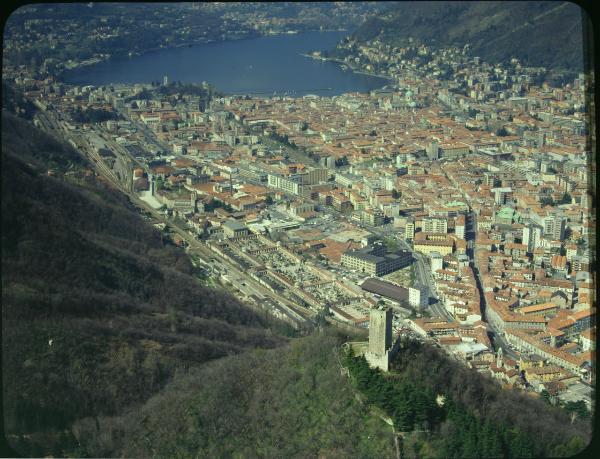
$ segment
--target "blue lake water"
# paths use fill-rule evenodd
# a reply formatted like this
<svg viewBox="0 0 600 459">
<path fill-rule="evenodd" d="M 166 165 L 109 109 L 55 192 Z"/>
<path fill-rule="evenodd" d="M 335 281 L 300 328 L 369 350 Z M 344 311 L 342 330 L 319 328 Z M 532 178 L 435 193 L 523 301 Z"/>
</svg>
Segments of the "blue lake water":
<svg viewBox="0 0 600 459">
<path fill-rule="evenodd" d="M 309 51 L 332 49 L 347 32 L 308 32 L 300 34 L 272 36 L 153 51 L 141 56 L 115 59 L 65 72 L 64 79 L 67 83 L 101 85 L 112 83 L 148 83 L 152 81 L 163 81 L 163 76 L 167 75 L 170 81 L 193 83 L 208 82 L 225 94 L 278 94 L 301 95 L 312 93 L 323 96 L 331 96 L 349 92 L 365 92 L 386 85 L 387 80 L 342 70 L 338 64 L 313 59 L 300 55 Z"/>
</svg>

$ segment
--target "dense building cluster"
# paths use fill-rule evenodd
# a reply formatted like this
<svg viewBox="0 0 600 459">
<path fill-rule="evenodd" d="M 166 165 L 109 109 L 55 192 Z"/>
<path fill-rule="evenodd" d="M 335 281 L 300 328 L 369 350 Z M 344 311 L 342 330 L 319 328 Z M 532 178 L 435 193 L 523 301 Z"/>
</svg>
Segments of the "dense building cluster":
<svg viewBox="0 0 600 459">
<path fill-rule="evenodd" d="M 542 80 L 543 69 L 525 68 L 514 59 L 509 65 L 487 64 L 464 49 L 393 48 L 376 42 L 360 46 L 346 63 L 366 71 L 383 72 L 391 84 L 367 94 L 352 93 L 334 97 L 211 97 L 208 85 L 181 88 L 166 81 L 161 85 L 68 86 L 52 78 L 36 79 L 15 67 L 5 67 L 4 77 L 39 107 L 36 124 L 60 131 L 71 144 L 82 149 L 152 207 L 185 224 L 191 234 L 256 281 L 308 314 L 324 314 L 331 320 L 354 326 L 367 326 L 372 306 L 386 304 L 394 308 L 393 329 L 415 332 L 504 382 L 568 398 L 591 380 L 595 335 L 594 267 L 589 244 L 595 238 L 589 178 L 595 173 L 588 133 L 589 95 L 594 82 L 587 74 L 561 87 L 552 87 Z M 279 310 L 279 314 L 295 321 L 294 308 Z M 247 300 L 260 302 L 260 298 L 249 294 Z"/>
</svg>

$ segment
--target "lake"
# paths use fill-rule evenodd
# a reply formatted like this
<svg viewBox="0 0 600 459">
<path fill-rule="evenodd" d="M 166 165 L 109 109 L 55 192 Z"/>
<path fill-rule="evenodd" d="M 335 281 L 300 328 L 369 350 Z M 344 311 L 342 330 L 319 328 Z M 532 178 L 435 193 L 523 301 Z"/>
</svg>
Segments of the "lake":
<svg viewBox="0 0 600 459">
<path fill-rule="evenodd" d="M 111 83 L 149 83 L 153 81 L 163 81 L 163 76 L 167 75 L 170 81 L 193 83 L 208 82 L 225 94 L 284 94 L 299 96 L 312 93 L 322 96 L 331 96 L 349 92 L 365 92 L 384 86 L 388 80 L 342 70 L 338 64 L 313 59 L 300 55 L 309 51 L 331 49 L 347 32 L 307 32 L 299 34 L 279 35 L 153 51 L 140 56 L 113 59 L 105 62 L 68 71 L 63 76 L 66 83 L 82 85 L 105 85 Z"/>
</svg>

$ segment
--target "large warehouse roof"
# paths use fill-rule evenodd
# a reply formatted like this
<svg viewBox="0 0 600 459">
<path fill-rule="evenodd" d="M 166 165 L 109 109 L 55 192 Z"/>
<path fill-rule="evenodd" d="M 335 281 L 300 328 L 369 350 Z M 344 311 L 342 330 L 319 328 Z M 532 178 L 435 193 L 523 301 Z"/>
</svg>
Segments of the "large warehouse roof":
<svg viewBox="0 0 600 459">
<path fill-rule="evenodd" d="M 365 280 L 361 286 L 362 289 L 397 301 L 408 301 L 408 289 L 403 287 L 392 284 L 388 282 L 382 281 L 376 278 L 370 278 Z"/>
</svg>

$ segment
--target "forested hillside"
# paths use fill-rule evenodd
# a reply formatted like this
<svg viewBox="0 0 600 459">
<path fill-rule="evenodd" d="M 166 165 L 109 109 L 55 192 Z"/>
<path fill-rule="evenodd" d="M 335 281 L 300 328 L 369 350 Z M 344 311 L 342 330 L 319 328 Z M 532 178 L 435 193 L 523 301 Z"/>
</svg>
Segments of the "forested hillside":
<svg viewBox="0 0 600 459">
<path fill-rule="evenodd" d="M 158 233 L 133 210 L 124 197 L 94 176 L 87 162 L 70 147 L 34 128 L 31 124 L 6 113 L 3 117 L 2 158 L 2 261 L 4 421 L 6 437 L 16 452 L 26 457 L 53 455 L 61 457 L 190 457 L 318 457 L 392 457 L 393 449 L 392 429 L 356 400 L 353 389 L 342 375 L 334 353 L 344 338 L 335 336 L 308 337 L 287 347 L 289 328 L 280 322 L 252 311 L 228 294 L 203 287 L 194 277 L 194 269 L 184 251 L 163 243 Z"/>
<path fill-rule="evenodd" d="M 183 250 L 163 243 L 159 234 L 132 209 L 124 197 L 97 180 L 78 153 L 24 121 L 4 113 L 2 123 L 2 249 L 3 371 L 5 431 L 10 442 L 25 456 L 60 455 L 74 445 L 70 425 L 81 417 L 116 414 L 126 407 L 144 401 L 161 389 L 174 375 L 210 360 L 256 348 L 272 348 L 286 341 L 280 333 L 285 325 L 249 309 L 229 294 L 203 287 L 194 276 L 194 268 Z M 50 167 L 56 174 L 51 177 L 46 174 Z"/>
<path fill-rule="evenodd" d="M 393 420 L 397 429 L 404 432 L 402 450 L 407 457 L 430 457 L 447 458 L 496 457 L 518 458 L 533 457 L 564 457 L 579 453 L 591 440 L 591 421 L 589 414 L 584 418 L 573 418 L 562 408 L 551 406 L 544 401 L 518 391 L 503 389 L 491 379 L 452 360 L 436 348 L 410 340 L 404 340 L 403 345 L 394 360 L 391 373 L 387 374 L 371 369 L 364 358 L 353 356 L 351 351 L 344 356 L 343 363 L 349 370 L 355 387 L 365 396 L 366 401 L 381 410 Z"/>
<path fill-rule="evenodd" d="M 143 407 L 134 409 L 121 416 L 100 418 L 98 428 L 92 419 L 83 420 L 76 425 L 77 434 L 86 448 L 76 452 L 101 457 L 113 456 L 134 457 L 279 458 L 395 458 L 395 451 L 391 427 L 378 417 L 371 415 L 368 407 L 357 400 L 346 376 L 342 375 L 336 354 L 344 337 L 334 332 L 317 333 L 295 340 L 289 345 L 279 349 L 253 352 L 218 360 L 174 380 L 162 393 L 149 400 Z"/>
<path fill-rule="evenodd" d="M 582 17 L 588 17 L 576 4 L 568 2 L 546 1 L 504 2 L 499 1 L 483 2 L 448 2 L 412 1 L 408 2 L 396 2 L 384 13 L 367 20 L 352 36 L 360 42 L 377 38 L 393 45 L 404 45 L 409 37 L 426 44 L 442 47 L 452 45 L 463 46 L 468 43 L 474 56 L 480 56 L 490 63 L 506 61 L 515 56 L 528 65 L 582 72 L 584 44 Z"/>
</svg>

